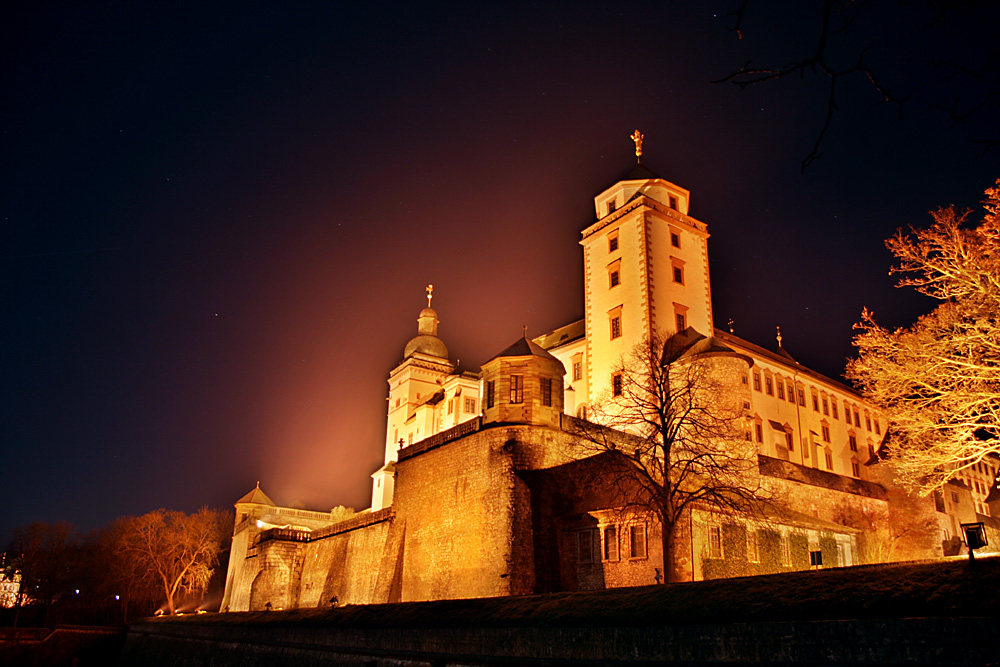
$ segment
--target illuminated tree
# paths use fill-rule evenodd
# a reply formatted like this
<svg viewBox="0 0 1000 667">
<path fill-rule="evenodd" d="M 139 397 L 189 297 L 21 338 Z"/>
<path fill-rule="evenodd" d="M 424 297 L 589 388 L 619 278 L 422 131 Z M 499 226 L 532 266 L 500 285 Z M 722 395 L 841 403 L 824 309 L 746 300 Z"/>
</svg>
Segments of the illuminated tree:
<svg viewBox="0 0 1000 667">
<path fill-rule="evenodd" d="M 202 594 L 207 587 L 223 546 L 223 540 L 230 534 L 231 518 L 223 511 L 204 508 L 190 515 L 181 512 L 160 509 L 141 516 L 122 519 L 122 548 L 120 553 L 121 561 L 128 568 L 139 568 L 133 572 L 142 577 L 142 568 L 147 568 L 148 573 L 161 587 L 170 614 L 176 613 L 176 599 L 179 594 Z"/>
<path fill-rule="evenodd" d="M 892 272 L 907 274 L 898 285 L 911 287 L 943 302 L 911 326 L 890 331 L 876 324 L 873 314 L 865 309 L 855 342 L 860 356 L 848 365 L 848 375 L 858 383 L 868 399 L 885 409 L 892 428 L 888 451 L 903 483 L 925 495 L 992 454 L 1000 454 L 1000 179 L 995 187 L 986 191 L 984 220 L 973 229 L 965 226 L 971 212 L 948 207 L 931 213 L 935 222 L 926 230 L 899 231 L 886 244 L 901 263 Z"/>
<path fill-rule="evenodd" d="M 637 345 L 628 359 L 622 360 L 613 373 L 612 395 L 589 406 L 589 420 L 579 420 L 575 428 L 581 453 L 587 456 L 601 455 L 600 482 L 610 488 L 621 511 L 648 513 L 660 520 L 666 581 L 679 580 L 675 540 L 686 513 L 695 507 L 731 514 L 755 514 L 768 499 L 757 472 L 757 450 L 749 437 L 746 404 L 749 399 L 746 383 L 747 360 L 730 350 L 716 346 L 713 340 L 693 335 L 655 336 Z"/>
</svg>

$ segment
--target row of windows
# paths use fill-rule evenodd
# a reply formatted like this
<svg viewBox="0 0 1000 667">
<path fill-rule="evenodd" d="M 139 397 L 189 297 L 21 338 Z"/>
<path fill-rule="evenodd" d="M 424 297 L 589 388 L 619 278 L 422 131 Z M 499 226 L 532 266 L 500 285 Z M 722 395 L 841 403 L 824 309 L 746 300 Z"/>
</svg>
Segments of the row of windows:
<svg viewBox="0 0 1000 667">
<path fill-rule="evenodd" d="M 577 552 L 577 559 L 579 563 L 590 563 L 602 561 L 619 561 L 624 553 L 624 557 L 628 559 L 643 559 L 647 557 L 646 528 L 644 524 L 634 524 L 623 526 L 617 524 L 612 524 L 599 528 L 592 528 L 576 532 Z M 624 543 L 619 539 L 624 537 Z"/>
<path fill-rule="evenodd" d="M 522 404 L 524 400 L 524 375 L 510 375 L 508 379 L 509 399 L 509 404 Z M 543 377 L 539 379 L 539 391 L 542 405 L 551 407 L 553 403 L 552 378 Z M 486 408 L 494 408 L 496 401 L 496 380 L 489 380 L 485 382 Z"/>
<path fill-rule="evenodd" d="M 620 306 L 609 312 L 610 339 L 613 340 L 622 336 L 622 318 L 621 313 L 622 307 Z M 675 321 L 676 331 L 679 332 L 687 328 L 686 316 L 685 311 L 688 309 L 675 303 Z M 574 376 L 575 381 L 580 379 Z"/>
<path fill-rule="evenodd" d="M 784 445 L 789 452 L 795 452 L 795 440 L 791 427 L 786 425 L 782 428 L 775 428 L 783 433 Z M 764 444 L 763 423 L 758 417 L 753 425 L 757 443 Z M 832 450 L 828 447 L 824 447 L 824 457 L 827 470 L 833 472 L 833 461 Z M 851 472 L 854 477 L 860 478 L 860 462 L 852 456 L 851 463 Z M 858 452 L 857 441 L 855 435 L 849 435 L 849 446 L 851 451 Z M 825 442 L 830 442 L 830 433 L 829 428 L 825 423 L 822 427 L 822 437 Z M 807 446 L 803 451 L 803 459 L 810 458 L 809 449 Z M 874 456 L 874 448 L 870 442 L 868 446 L 869 457 Z M 750 434 L 746 433 L 746 438 L 750 440 Z"/>
<path fill-rule="evenodd" d="M 476 399 L 467 397 L 464 400 L 464 413 L 473 414 L 476 412 Z M 458 397 L 454 397 L 448 401 L 447 408 L 447 414 L 452 415 L 456 409 L 456 405 L 460 399 Z"/>
<path fill-rule="evenodd" d="M 806 407 L 805 388 L 801 386 L 796 389 L 792 380 L 784 380 L 779 377 L 773 378 L 768 375 L 763 376 L 763 385 L 760 371 L 753 371 L 753 385 L 755 390 L 759 392 L 763 390 L 767 395 L 771 395 L 783 400 L 786 399 L 793 404 L 797 401 L 800 406 Z M 811 393 L 813 411 L 839 419 L 838 402 L 824 394 L 819 394 L 814 389 Z M 846 423 L 852 424 L 852 414 L 854 426 L 861 428 L 861 417 L 857 407 L 852 407 L 845 399 L 844 404 L 844 416 Z M 881 427 L 877 419 L 873 421 L 870 415 L 866 411 L 865 418 L 865 426 L 868 431 L 874 431 L 877 435 L 881 435 Z"/>
</svg>

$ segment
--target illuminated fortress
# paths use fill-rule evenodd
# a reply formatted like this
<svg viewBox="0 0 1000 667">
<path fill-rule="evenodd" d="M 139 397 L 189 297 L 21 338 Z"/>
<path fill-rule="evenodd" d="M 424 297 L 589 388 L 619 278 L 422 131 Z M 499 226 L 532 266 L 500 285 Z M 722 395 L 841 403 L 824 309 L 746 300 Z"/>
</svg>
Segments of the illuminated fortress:
<svg viewBox="0 0 1000 667">
<path fill-rule="evenodd" d="M 757 449 L 756 473 L 783 498 L 784 510 L 764 518 L 723 515 L 695 505 L 679 524 L 677 567 L 687 580 L 937 556 L 957 550 L 958 523 L 981 519 L 995 525 L 1000 501 L 985 494 L 994 479 L 988 467 L 974 482 L 951 484 L 940 497 L 919 500 L 894 487 L 878 455 L 887 421 L 851 388 L 800 365 L 780 344 L 770 350 L 716 328 L 712 313 L 707 224 L 690 216 L 691 193 L 659 176 L 640 161 L 625 176 L 595 197 L 595 221 L 580 233 L 584 257 L 584 318 L 536 338 L 521 338 L 473 372 L 458 369 L 439 334 L 431 287 L 417 321 L 417 335 L 404 347 L 402 360 L 390 373 L 384 465 L 373 474 L 372 508 L 353 514 L 277 507 L 259 487 L 239 500 L 222 610 L 232 611 L 400 601 L 497 596 L 653 584 L 664 572 L 659 525 L 654 516 L 615 507 L 585 473 L 598 462 L 581 453 L 577 437 L 589 405 L 620 393 L 614 370 L 636 345 L 656 333 L 688 335 L 743 361 L 733 389 L 745 397 L 747 436 Z M 641 156 L 641 136 L 636 132 L 637 156 Z"/>
</svg>

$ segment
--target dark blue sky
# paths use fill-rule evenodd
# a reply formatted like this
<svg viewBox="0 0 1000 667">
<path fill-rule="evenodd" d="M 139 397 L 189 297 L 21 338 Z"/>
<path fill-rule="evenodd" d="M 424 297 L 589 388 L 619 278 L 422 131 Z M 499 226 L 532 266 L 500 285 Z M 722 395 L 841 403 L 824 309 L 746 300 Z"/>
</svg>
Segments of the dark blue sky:
<svg viewBox="0 0 1000 667">
<path fill-rule="evenodd" d="M 85 531 L 120 515 L 164 507 L 228 506 L 257 482 L 278 501 L 323 509 L 339 504 L 367 507 L 371 474 L 382 462 L 387 374 L 413 334 L 426 283 L 434 283 L 441 334 L 455 357 L 476 366 L 518 337 L 523 323 L 534 336 L 582 316 L 580 231 L 593 219 L 592 197 L 631 168 L 633 128 L 646 133 L 645 162 L 692 193 L 691 214 L 708 224 L 716 322 L 755 342 L 770 346 L 780 324 L 786 348 L 805 363 L 836 377 L 850 352 L 851 326 L 867 305 L 887 324 L 904 325 L 933 304 L 893 286 L 884 241 L 898 226 L 928 224 L 927 210 L 952 203 L 974 208 L 1000 172 L 996 151 L 983 157 L 971 139 L 996 138 L 997 100 L 959 127 L 941 110 L 957 93 L 968 106 L 1000 84 L 931 67 L 936 59 L 976 64 L 995 50 L 996 8 L 950 16 L 946 33 L 918 3 L 873 2 L 833 47 L 834 61 L 849 64 L 862 47 L 885 85 L 908 100 L 901 121 L 861 77 L 845 78 L 822 158 L 801 175 L 798 169 L 824 122 L 827 80 L 815 73 L 746 90 L 711 83 L 749 60 L 779 65 L 814 48 L 822 3 L 750 2 L 742 40 L 729 30 L 736 1 L 503 5 L 286 3 L 7 3 L 2 11 L 2 161 L 0 263 L 3 485 L 0 535 L 29 520 L 68 520 Z"/>
</svg>

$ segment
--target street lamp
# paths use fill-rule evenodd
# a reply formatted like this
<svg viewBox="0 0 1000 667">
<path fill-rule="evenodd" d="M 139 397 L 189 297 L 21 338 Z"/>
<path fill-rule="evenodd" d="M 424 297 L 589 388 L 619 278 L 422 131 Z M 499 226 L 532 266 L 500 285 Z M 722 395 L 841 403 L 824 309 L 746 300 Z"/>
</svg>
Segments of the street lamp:
<svg viewBox="0 0 1000 667">
<path fill-rule="evenodd" d="M 974 553 L 974 549 L 985 547 L 988 543 L 983 522 L 976 522 L 974 523 L 964 523 L 960 524 L 963 534 L 965 538 L 965 542 L 969 550 L 969 556 L 970 562 L 975 560 Z"/>
</svg>

